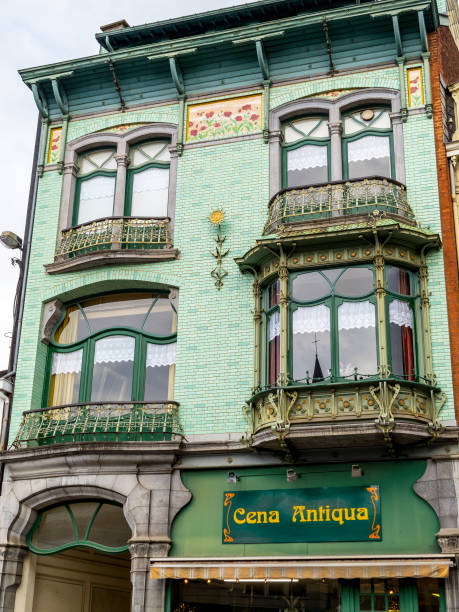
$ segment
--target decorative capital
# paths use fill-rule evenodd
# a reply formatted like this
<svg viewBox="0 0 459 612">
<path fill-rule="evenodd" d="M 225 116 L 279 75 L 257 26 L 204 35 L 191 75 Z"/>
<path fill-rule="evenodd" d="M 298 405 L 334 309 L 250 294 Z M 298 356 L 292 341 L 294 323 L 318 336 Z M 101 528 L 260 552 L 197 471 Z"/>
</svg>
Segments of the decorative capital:
<svg viewBox="0 0 459 612">
<path fill-rule="evenodd" d="M 393 112 L 395 113 L 390 113 L 389 116 L 393 125 L 401 124 L 403 122 L 402 113 L 400 112 Z"/>
<path fill-rule="evenodd" d="M 66 175 L 71 175 L 76 178 L 79 169 L 77 164 L 73 162 L 69 162 L 71 163 L 64 163 L 63 168 L 63 174 Z"/>
<path fill-rule="evenodd" d="M 269 131 L 269 142 L 278 143 L 282 143 L 283 139 L 283 135 L 281 131 L 279 130 L 275 130 L 273 131 Z"/>
<path fill-rule="evenodd" d="M 126 167 L 128 166 L 130 161 L 129 156 L 130 155 L 124 154 L 115 154 L 114 157 L 116 161 L 118 167 Z"/>
<path fill-rule="evenodd" d="M 436 535 L 437 541 L 441 549 L 442 553 L 459 553 L 459 528 L 442 528 Z"/>
<path fill-rule="evenodd" d="M 330 136 L 337 134 L 337 135 L 341 135 L 343 131 L 343 128 L 342 121 L 338 121 L 336 122 L 328 122 L 329 132 L 330 132 Z"/>
</svg>

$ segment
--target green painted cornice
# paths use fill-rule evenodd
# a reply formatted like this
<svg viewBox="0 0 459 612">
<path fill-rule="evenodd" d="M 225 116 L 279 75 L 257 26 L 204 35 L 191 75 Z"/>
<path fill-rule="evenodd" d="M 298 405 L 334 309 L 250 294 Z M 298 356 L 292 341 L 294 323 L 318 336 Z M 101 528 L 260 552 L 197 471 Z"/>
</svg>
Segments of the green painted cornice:
<svg viewBox="0 0 459 612">
<path fill-rule="evenodd" d="M 140 46 L 112 52 L 31 68 L 20 70 L 19 73 L 24 82 L 29 83 L 33 80 L 49 79 L 51 75 L 68 71 L 75 71 L 105 65 L 109 59 L 114 62 L 125 61 L 153 55 L 159 55 L 183 52 L 188 49 L 236 42 L 240 39 L 264 36 L 276 32 L 281 28 L 285 31 L 322 23 L 325 16 L 328 23 L 332 21 L 344 20 L 362 16 L 376 17 L 409 12 L 425 11 L 429 9 L 435 11 L 431 0 L 399 0 L 395 3 L 391 0 L 379 0 L 381 1 L 338 8 L 327 11 L 320 11 L 308 13 L 285 19 L 278 19 L 261 24 L 257 24 L 194 36 Z"/>
</svg>

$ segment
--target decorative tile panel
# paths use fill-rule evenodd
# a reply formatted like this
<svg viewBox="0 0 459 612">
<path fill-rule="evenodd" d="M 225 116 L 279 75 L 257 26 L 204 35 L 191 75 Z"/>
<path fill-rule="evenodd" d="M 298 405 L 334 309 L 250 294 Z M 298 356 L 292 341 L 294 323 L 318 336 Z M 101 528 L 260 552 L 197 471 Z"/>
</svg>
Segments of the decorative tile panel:
<svg viewBox="0 0 459 612">
<path fill-rule="evenodd" d="M 336 99 L 353 91 L 355 90 L 353 89 L 340 89 L 342 90 L 337 90 L 319 93 L 317 94 L 313 94 L 307 97 L 313 97 L 331 99 Z"/>
<path fill-rule="evenodd" d="M 133 129 L 136 128 L 140 127 L 144 125 L 149 125 L 146 123 L 127 123 L 109 127 L 97 131 L 104 132 L 108 132 L 120 134 L 120 133 L 124 133 Z"/>
<path fill-rule="evenodd" d="M 408 102 L 410 108 L 422 106 L 424 105 L 423 80 L 421 67 L 414 68 L 407 69 L 408 95 Z"/>
<path fill-rule="evenodd" d="M 62 127 L 61 126 L 55 128 L 51 128 L 50 133 L 48 151 L 47 164 L 54 164 L 58 163 L 61 143 Z"/>
<path fill-rule="evenodd" d="M 196 142 L 241 136 L 262 131 L 262 95 L 249 96 L 225 99 L 197 104 L 188 105 L 187 114 L 187 142 Z"/>
</svg>

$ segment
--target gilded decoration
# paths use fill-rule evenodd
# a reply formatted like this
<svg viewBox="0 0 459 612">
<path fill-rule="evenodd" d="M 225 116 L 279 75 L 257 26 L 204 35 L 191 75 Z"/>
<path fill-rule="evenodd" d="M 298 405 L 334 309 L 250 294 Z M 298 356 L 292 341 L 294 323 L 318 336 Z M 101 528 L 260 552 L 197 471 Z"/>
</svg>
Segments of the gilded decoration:
<svg viewBox="0 0 459 612">
<path fill-rule="evenodd" d="M 54 127 L 56 128 L 51 128 L 50 132 L 48 152 L 47 163 L 50 164 L 57 164 L 59 160 L 60 149 L 61 145 L 62 127 Z"/>
<path fill-rule="evenodd" d="M 144 122 L 140 122 L 136 123 L 132 123 L 122 124 L 114 126 L 103 128 L 97 132 L 102 132 L 107 133 L 105 132 L 115 133 L 119 134 L 127 132 L 131 130 L 149 124 Z"/>
<path fill-rule="evenodd" d="M 424 105 L 423 80 L 422 69 L 420 66 L 415 68 L 411 68 L 407 70 L 408 92 L 408 102 L 410 108 L 422 106 Z"/>
<path fill-rule="evenodd" d="M 262 131 L 262 95 L 256 95 L 225 99 L 189 105 L 187 111 L 187 142 L 196 142 L 241 136 Z"/>
<path fill-rule="evenodd" d="M 334 90 L 326 92 L 324 92 L 316 94 L 312 94 L 306 97 L 322 98 L 331 99 L 331 100 L 336 99 L 353 91 L 355 90 L 352 88 L 350 89 L 346 89 Z"/>
</svg>

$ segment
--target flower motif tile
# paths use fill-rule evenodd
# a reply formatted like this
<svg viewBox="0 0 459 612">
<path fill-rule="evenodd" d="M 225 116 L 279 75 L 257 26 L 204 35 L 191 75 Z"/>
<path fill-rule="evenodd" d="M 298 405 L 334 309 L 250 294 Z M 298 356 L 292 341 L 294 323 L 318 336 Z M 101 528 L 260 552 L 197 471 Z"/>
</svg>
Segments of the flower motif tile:
<svg viewBox="0 0 459 612">
<path fill-rule="evenodd" d="M 418 107 L 424 105 L 423 82 L 422 74 L 422 70 L 421 66 L 416 68 L 407 69 L 408 93 L 409 107 Z"/>
<path fill-rule="evenodd" d="M 54 128 L 51 128 L 50 133 L 48 153 L 47 164 L 54 164 L 58 163 L 61 143 L 62 127 L 58 127 Z"/>
<path fill-rule="evenodd" d="M 262 131 L 262 95 L 255 95 L 221 100 L 197 104 L 188 105 L 187 126 L 187 142 L 196 142 L 241 136 Z"/>
</svg>

